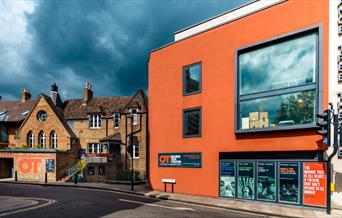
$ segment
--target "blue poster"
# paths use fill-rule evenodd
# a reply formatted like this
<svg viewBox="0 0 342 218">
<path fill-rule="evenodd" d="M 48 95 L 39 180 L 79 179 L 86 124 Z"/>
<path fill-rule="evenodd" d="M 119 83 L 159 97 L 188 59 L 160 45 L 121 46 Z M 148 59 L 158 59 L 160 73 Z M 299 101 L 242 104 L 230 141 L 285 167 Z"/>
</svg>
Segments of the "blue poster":
<svg viewBox="0 0 342 218">
<path fill-rule="evenodd" d="M 194 168 L 201 168 L 202 164 L 201 165 L 202 159 L 201 153 L 197 152 L 198 153 L 159 153 L 158 156 L 158 166 L 161 167 L 175 167 Z"/>
<path fill-rule="evenodd" d="M 47 173 L 49 172 L 53 172 L 51 173 L 55 172 L 55 160 L 53 159 L 46 159 L 46 171 Z"/>
<path fill-rule="evenodd" d="M 220 164 L 220 197 L 235 197 L 235 172 L 235 162 L 227 161 L 221 161 Z"/>
</svg>

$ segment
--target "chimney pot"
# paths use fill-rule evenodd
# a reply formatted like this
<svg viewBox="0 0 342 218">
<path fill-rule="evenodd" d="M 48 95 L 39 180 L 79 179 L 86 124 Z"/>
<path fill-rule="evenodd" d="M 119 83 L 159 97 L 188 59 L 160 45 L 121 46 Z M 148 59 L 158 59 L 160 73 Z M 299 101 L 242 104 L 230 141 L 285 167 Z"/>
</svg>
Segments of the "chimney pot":
<svg viewBox="0 0 342 218">
<path fill-rule="evenodd" d="M 90 83 L 86 83 L 83 91 L 83 104 L 87 104 L 93 97 L 92 85 Z"/>
<path fill-rule="evenodd" d="M 31 95 L 29 90 L 26 88 L 23 90 L 22 97 L 22 102 L 25 102 L 31 99 Z"/>
</svg>

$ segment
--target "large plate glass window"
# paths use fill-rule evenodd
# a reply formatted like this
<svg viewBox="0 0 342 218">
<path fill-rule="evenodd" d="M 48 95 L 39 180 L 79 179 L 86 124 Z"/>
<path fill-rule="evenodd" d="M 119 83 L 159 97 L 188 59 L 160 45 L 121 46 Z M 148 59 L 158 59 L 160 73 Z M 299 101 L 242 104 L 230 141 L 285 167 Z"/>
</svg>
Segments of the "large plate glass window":
<svg viewBox="0 0 342 218">
<path fill-rule="evenodd" d="M 276 199 L 276 190 L 275 163 L 273 162 L 258 162 L 257 173 L 257 199 L 260 200 L 271 201 L 275 201 Z"/>
<path fill-rule="evenodd" d="M 254 199 L 255 197 L 255 188 L 254 169 L 254 162 L 238 162 L 238 181 L 237 190 L 238 198 L 247 199 Z"/>
<path fill-rule="evenodd" d="M 201 63 L 197 63 L 189 66 L 187 66 L 183 68 L 183 94 L 185 95 L 189 95 L 199 93 L 201 92 Z"/>
<path fill-rule="evenodd" d="M 238 52 L 238 126 L 238 130 L 242 130 L 258 128 L 285 128 L 282 126 L 295 126 L 307 124 L 308 125 L 314 125 L 315 118 L 315 114 L 317 110 L 318 64 L 318 53 L 319 49 L 318 42 L 318 31 L 315 29 L 298 34 L 244 49 Z"/>
<path fill-rule="evenodd" d="M 235 197 L 235 186 L 236 188 L 235 179 L 235 162 L 227 161 L 221 161 L 220 164 L 220 197 Z"/>
<path fill-rule="evenodd" d="M 196 108 L 194 109 L 190 109 L 184 110 L 183 115 L 183 136 L 186 137 L 200 137 L 201 135 L 201 110 L 200 108 Z"/>
<path fill-rule="evenodd" d="M 280 164 L 279 162 L 279 192 L 278 194 L 279 198 L 279 202 L 282 202 L 295 204 L 299 204 L 299 194 L 300 190 L 299 183 L 299 163 L 290 163 L 292 162 L 285 163 L 281 162 Z"/>
</svg>

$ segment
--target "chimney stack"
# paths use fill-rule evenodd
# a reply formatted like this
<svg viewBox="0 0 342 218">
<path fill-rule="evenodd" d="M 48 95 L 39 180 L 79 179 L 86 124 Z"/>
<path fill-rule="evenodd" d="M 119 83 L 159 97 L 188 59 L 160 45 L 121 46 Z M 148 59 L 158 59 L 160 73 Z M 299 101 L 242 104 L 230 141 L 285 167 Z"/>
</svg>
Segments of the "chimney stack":
<svg viewBox="0 0 342 218">
<path fill-rule="evenodd" d="M 29 90 L 26 88 L 23 90 L 22 97 L 22 102 L 25 102 L 31 99 L 31 95 Z"/>
<path fill-rule="evenodd" d="M 51 89 L 50 96 L 54 104 L 55 105 L 61 107 L 62 107 L 63 104 L 59 94 L 58 91 L 58 87 L 55 82 L 51 85 Z"/>
<path fill-rule="evenodd" d="M 87 104 L 93 97 L 92 86 L 90 83 L 86 83 L 84 88 L 83 91 L 83 104 Z"/>
</svg>

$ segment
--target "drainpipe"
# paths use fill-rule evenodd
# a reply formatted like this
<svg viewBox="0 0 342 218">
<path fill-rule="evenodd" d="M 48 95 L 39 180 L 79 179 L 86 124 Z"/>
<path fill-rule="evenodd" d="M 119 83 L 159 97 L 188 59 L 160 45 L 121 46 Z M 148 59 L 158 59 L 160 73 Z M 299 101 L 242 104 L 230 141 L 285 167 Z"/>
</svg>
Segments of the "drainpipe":
<svg viewBox="0 0 342 218">
<path fill-rule="evenodd" d="M 333 150 L 332 154 L 328 157 L 327 162 L 327 202 L 327 206 L 326 204 L 327 210 L 327 214 L 331 214 L 331 161 L 332 159 L 336 154 L 338 150 L 339 145 L 338 140 L 338 128 L 339 130 L 338 123 L 338 114 L 333 114 L 334 135 Z M 333 110 L 332 111 L 333 113 Z"/>
</svg>

